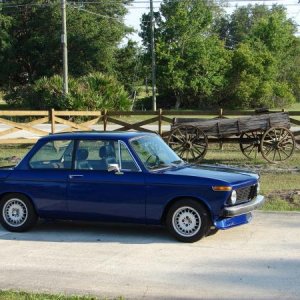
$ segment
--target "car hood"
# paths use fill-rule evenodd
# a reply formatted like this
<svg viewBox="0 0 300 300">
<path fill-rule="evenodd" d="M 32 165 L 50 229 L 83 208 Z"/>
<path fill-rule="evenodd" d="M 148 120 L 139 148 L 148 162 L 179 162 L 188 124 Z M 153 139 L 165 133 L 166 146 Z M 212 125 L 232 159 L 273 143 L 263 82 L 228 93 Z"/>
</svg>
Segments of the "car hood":
<svg viewBox="0 0 300 300">
<path fill-rule="evenodd" d="M 214 166 L 210 165 L 198 165 L 186 164 L 182 166 L 161 170 L 159 172 L 170 175 L 190 177 L 196 177 L 206 179 L 217 180 L 233 185 L 237 185 L 246 183 L 248 184 L 252 182 L 255 183 L 259 179 L 259 175 L 255 173 L 248 170 L 239 169 L 235 168 Z"/>
</svg>

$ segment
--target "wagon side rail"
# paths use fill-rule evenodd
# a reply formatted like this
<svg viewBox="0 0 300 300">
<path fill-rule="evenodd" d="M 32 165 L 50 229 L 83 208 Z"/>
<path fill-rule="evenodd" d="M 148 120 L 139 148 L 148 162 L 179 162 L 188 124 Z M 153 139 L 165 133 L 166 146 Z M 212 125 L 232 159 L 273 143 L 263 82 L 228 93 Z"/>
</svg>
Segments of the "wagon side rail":
<svg viewBox="0 0 300 300">
<path fill-rule="evenodd" d="M 273 127 L 281 127 L 289 129 L 291 126 L 288 113 L 284 112 L 275 113 L 258 115 L 247 117 L 235 118 L 231 119 L 219 118 L 209 120 L 201 119 L 176 119 L 175 122 L 172 126 L 172 130 L 180 126 L 192 126 L 196 127 L 204 132 L 208 136 L 212 136 L 221 138 L 225 136 L 240 135 L 243 133 L 256 131 L 259 130 L 265 131 Z"/>
</svg>

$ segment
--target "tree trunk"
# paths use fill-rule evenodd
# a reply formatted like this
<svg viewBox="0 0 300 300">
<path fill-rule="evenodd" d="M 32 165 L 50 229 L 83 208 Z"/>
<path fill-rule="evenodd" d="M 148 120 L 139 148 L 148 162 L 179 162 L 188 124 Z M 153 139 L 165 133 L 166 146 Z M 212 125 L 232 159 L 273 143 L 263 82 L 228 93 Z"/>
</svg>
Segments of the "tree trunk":
<svg viewBox="0 0 300 300">
<path fill-rule="evenodd" d="M 175 107 L 176 110 L 180 108 L 181 104 L 182 98 L 180 93 L 175 93 L 176 100 Z"/>
</svg>

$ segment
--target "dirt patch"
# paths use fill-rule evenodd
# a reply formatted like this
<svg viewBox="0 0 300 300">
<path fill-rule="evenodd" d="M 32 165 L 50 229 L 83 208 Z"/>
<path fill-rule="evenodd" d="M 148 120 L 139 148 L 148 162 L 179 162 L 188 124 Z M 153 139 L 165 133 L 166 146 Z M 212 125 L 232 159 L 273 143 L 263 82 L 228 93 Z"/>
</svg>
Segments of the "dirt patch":
<svg viewBox="0 0 300 300">
<path fill-rule="evenodd" d="M 273 201 L 279 199 L 287 202 L 291 208 L 298 210 L 300 210 L 300 190 L 292 190 L 280 191 L 276 190 L 278 191 L 273 191 L 265 195 L 267 201 Z"/>
<path fill-rule="evenodd" d="M 16 156 L 10 156 L 12 157 L 0 158 L 0 167 L 7 167 L 16 166 L 21 160 L 22 159 Z"/>
</svg>

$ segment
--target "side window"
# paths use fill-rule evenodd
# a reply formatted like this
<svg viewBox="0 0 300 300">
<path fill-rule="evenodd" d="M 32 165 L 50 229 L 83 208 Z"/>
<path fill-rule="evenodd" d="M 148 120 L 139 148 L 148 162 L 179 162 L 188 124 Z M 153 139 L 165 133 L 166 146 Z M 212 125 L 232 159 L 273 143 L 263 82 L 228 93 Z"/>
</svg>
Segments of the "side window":
<svg viewBox="0 0 300 300">
<path fill-rule="evenodd" d="M 74 142 L 70 140 L 57 140 L 53 141 L 50 141 L 45 144 L 34 154 L 29 163 L 31 168 L 36 169 L 53 169 L 57 168 L 62 169 L 70 169 L 72 164 L 72 155 L 74 144 Z"/>
<path fill-rule="evenodd" d="M 75 163 L 75 169 L 86 170 L 107 170 L 109 164 L 118 163 L 118 141 L 98 140 L 83 140 L 79 142 L 78 147 L 76 152 Z"/>
<path fill-rule="evenodd" d="M 80 140 L 78 146 L 75 158 L 75 169 L 82 170 L 98 170 L 107 171 L 109 164 L 119 164 L 121 170 L 126 171 L 140 171 L 125 144 L 117 141 L 109 140 Z"/>
<path fill-rule="evenodd" d="M 140 170 L 139 169 L 136 164 L 127 147 L 122 143 L 120 143 L 120 168 L 121 170 L 132 171 L 136 172 Z"/>
</svg>

